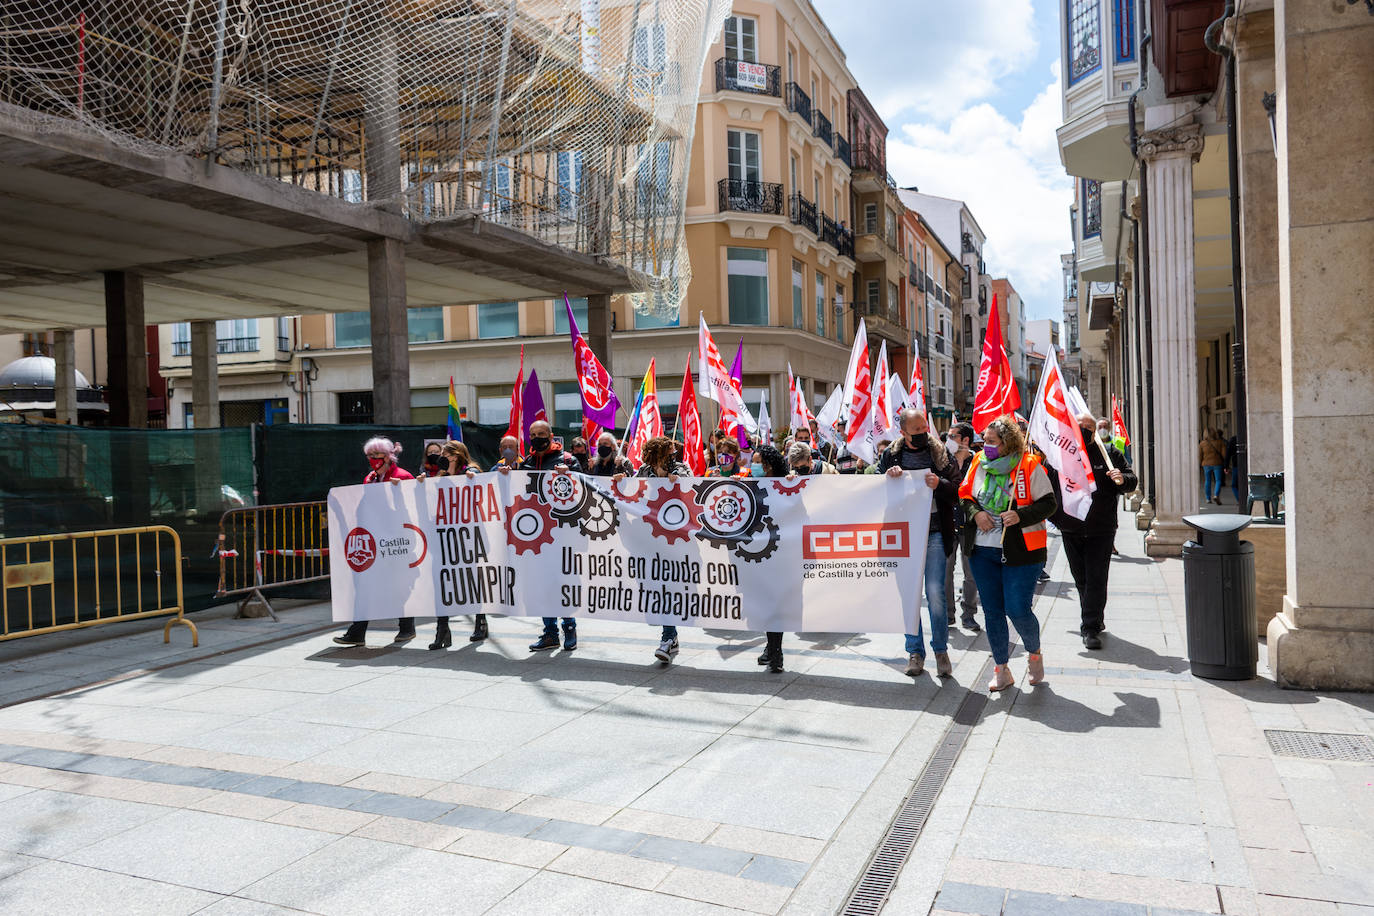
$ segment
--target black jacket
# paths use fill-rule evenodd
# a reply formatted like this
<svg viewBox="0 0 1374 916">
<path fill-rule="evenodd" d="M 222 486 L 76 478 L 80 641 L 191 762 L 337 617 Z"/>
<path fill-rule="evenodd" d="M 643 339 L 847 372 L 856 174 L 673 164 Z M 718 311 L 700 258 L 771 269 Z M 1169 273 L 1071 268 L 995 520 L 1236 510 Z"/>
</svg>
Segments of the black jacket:
<svg viewBox="0 0 1374 916">
<path fill-rule="evenodd" d="M 1138 484 L 1137 476 L 1120 450 L 1105 442 L 1101 443 L 1110 455 L 1113 466 L 1122 472 L 1124 482 L 1119 486 L 1107 475 L 1108 467 L 1100 448 L 1089 441 L 1087 448 L 1096 485 L 1086 519 L 1080 520 L 1068 514 L 1064 509 L 1059 477 L 1056 471 L 1045 462 L 1044 466 L 1054 487 L 1058 507 L 1051 520 L 1062 532 L 1087 536 L 1111 534 L 1118 529 L 1118 498 L 1123 494 L 1134 491 Z"/>
<path fill-rule="evenodd" d="M 937 519 L 947 557 L 956 547 L 956 511 L 958 504 L 958 490 L 962 477 L 959 472 L 959 468 L 940 443 L 928 436 L 932 464 L 931 471 L 940 479 L 933 496 L 933 515 Z M 878 457 L 877 472 L 883 474 L 893 467 L 900 467 L 901 452 L 908 448 L 903 439 L 898 439 Z M 943 467 L 939 465 L 939 455 L 944 457 Z"/>
<path fill-rule="evenodd" d="M 519 463 L 518 468 L 527 471 L 545 471 L 554 470 L 561 467 L 578 473 L 584 469 L 577 457 L 570 452 L 564 452 L 560 446 L 555 445 L 548 450 L 542 453 L 529 452 Z"/>
<path fill-rule="evenodd" d="M 608 458 L 603 460 L 599 456 L 592 458 L 588 465 L 586 472 L 592 476 L 609 477 L 618 474 L 633 475 L 634 469 L 626 458 L 614 454 Z"/>
</svg>

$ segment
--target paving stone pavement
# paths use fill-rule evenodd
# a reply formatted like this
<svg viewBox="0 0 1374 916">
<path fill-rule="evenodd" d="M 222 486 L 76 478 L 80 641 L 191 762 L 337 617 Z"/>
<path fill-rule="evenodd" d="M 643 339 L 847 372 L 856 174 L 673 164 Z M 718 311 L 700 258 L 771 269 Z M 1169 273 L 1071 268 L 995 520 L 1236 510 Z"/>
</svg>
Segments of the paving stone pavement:
<svg viewBox="0 0 1374 916">
<path fill-rule="evenodd" d="M 0 644 L 0 913 L 116 913 L 834 913 L 841 905 L 987 659 L 984 639 L 953 633 L 954 679 L 905 678 L 900 635 L 789 634 L 783 675 L 754 665 L 761 634 L 686 630 L 675 665 L 655 663 L 656 630 L 584 620 L 577 651 L 530 655 L 537 620 L 493 618 L 488 642 L 429 653 L 425 628 L 416 642 L 392 647 L 386 625 L 374 627 L 368 649 L 338 649 L 325 605 L 302 604 L 271 620 L 233 620 L 226 608 L 198 614 L 202 646 L 162 645 L 156 620 Z M 1264 730 L 1374 734 L 1374 696 L 1277 691 L 1268 675 L 1237 684 L 1193 679 L 1185 660 L 1181 563 L 1145 560 L 1137 532 L 1122 526 L 1103 651 L 1086 652 L 1077 638 L 1077 599 L 1060 555 L 1037 602 L 1049 682 L 992 697 L 971 732 L 883 912 L 1163 916 L 1374 913 L 1374 763 L 1322 761 L 1274 754 Z"/>
</svg>

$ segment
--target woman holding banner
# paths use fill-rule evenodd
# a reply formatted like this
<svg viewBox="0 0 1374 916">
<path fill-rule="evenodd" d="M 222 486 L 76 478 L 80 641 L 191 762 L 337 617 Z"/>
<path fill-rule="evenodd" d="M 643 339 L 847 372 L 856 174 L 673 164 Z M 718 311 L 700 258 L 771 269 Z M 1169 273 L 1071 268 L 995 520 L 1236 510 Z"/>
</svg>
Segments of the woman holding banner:
<svg viewBox="0 0 1374 916">
<path fill-rule="evenodd" d="M 371 469 L 362 482 L 366 484 L 380 482 L 398 484 L 404 480 L 414 480 L 413 475 L 397 465 L 397 461 L 402 451 L 402 445 L 386 437 L 377 436 L 368 440 L 362 449 Z M 333 641 L 340 645 L 358 647 L 365 646 L 369 620 L 353 621 L 342 636 L 334 637 Z M 414 617 L 404 617 L 398 619 L 399 627 L 394 643 L 405 643 L 416 637 Z"/>
<path fill-rule="evenodd" d="M 470 478 L 482 470 L 479 464 L 471 459 L 469 451 L 464 443 L 451 440 L 442 444 L 440 451 L 439 477 L 454 476 L 466 476 Z M 436 640 L 427 647 L 431 650 L 440 650 L 450 648 L 452 640 L 448 616 L 437 616 L 436 621 Z M 469 642 L 479 642 L 488 638 L 488 628 L 486 614 L 474 614 L 474 629 Z"/>
<path fill-rule="evenodd" d="M 641 478 L 665 478 L 674 484 L 679 477 L 691 477 L 691 472 L 687 465 L 676 459 L 676 443 L 669 436 L 657 436 L 648 440 L 642 447 L 642 465 L 634 476 Z M 662 625 L 660 644 L 654 654 L 656 659 L 668 665 L 679 652 L 677 628 L 672 625 Z M 623 479 L 623 475 L 617 474 L 611 479 L 617 483 Z"/>
<path fill-rule="evenodd" d="M 762 468 L 761 472 L 754 475 L 761 477 L 795 477 L 787 461 L 779 450 L 771 444 L 765 443 L 758 446 L 753 456 L 758 466 Z M 782 631 L 770 631 L 765 633 L 766 639 L 765 649 L 758 659 L 758 664 L 767 666 L 771 672 L 778 673 L 783 672 Z"/>
<path fill-rule="evenodd" d="M 996 667 L 988 689 L 995 692 L 1011 687 L 1008 618 L 1015 627 L 1028 653 L 1028 682 L 1034 686 L 1044 680 L 1044 665 L 1040 650 L 1040 627 L 1031 609 L 1037 580 L 1047 558 L 1046 521 L 1058 508 L 1051 482 L 1041 463 L 1041 458 L 1029 450 L 1014 415 L 1006 414 L 993 420 L 984 432 L 984 451 L 975 455 L 958 493 L 966 518 L 974 523 L 964 527 L 963 546 L 970 556 L 972 569 L 984 610 L 985 627 Z"/>
</svg>

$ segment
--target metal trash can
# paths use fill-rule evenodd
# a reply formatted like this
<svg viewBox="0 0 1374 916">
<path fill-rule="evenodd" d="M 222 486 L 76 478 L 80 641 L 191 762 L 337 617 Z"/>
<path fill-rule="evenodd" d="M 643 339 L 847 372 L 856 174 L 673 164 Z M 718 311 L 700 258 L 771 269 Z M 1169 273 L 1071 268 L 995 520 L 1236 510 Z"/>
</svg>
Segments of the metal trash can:
<svg viewBox="0 0 1374 916">
<path fill-rule="evenodd" d="M 1240 532 L 1252 523 L 1251 516 L 1232 514 L 1208 514 L 1184 517 L 1183 521 L 1198 531 L 1198 541 L 1190 540 L 1183 547 L 1188 658 L 1193 675 L 1204 678 L 1228 680 L 1253 679 L 1256 675 L 1257 657 L 1256 587 L 1253 544 L 1239 540 Z"/>
</svg>

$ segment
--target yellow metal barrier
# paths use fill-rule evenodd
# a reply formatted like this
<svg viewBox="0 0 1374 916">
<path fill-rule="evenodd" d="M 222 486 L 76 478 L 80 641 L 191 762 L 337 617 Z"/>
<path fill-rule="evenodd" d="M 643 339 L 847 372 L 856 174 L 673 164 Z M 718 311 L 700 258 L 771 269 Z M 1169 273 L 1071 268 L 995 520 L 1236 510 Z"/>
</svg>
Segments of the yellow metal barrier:
<svg viewBox="0 0 1374 916">
<path fill-rule="evenodd" d="M 170 642 L 170 629 L 175 623 L 187 626 L 192 632 L 193 646 L 198 646 L 197 626 L 184 616 L 181 543 L 178 533 L 167 526 L 147 526 L 0 539 L 0 580 L 3 586 L 0 640 L 88 627 L 116 621 L 171 614 L 176 615 L 164 625 L 164 643 Z"/>
<path fill-rule="evenodd" d="M 244 596 L 239 604 L 239 614 L 253 601 L 259 602 L 275 620 L 279 619 L 264 593 L 265 589 L 324 580 L 329 577 L 327 511 L 324 501 L 237 508 L 222 515 L 216 552 L 220 563 L 220 578 L 216 597 Z"/>
</svg>

